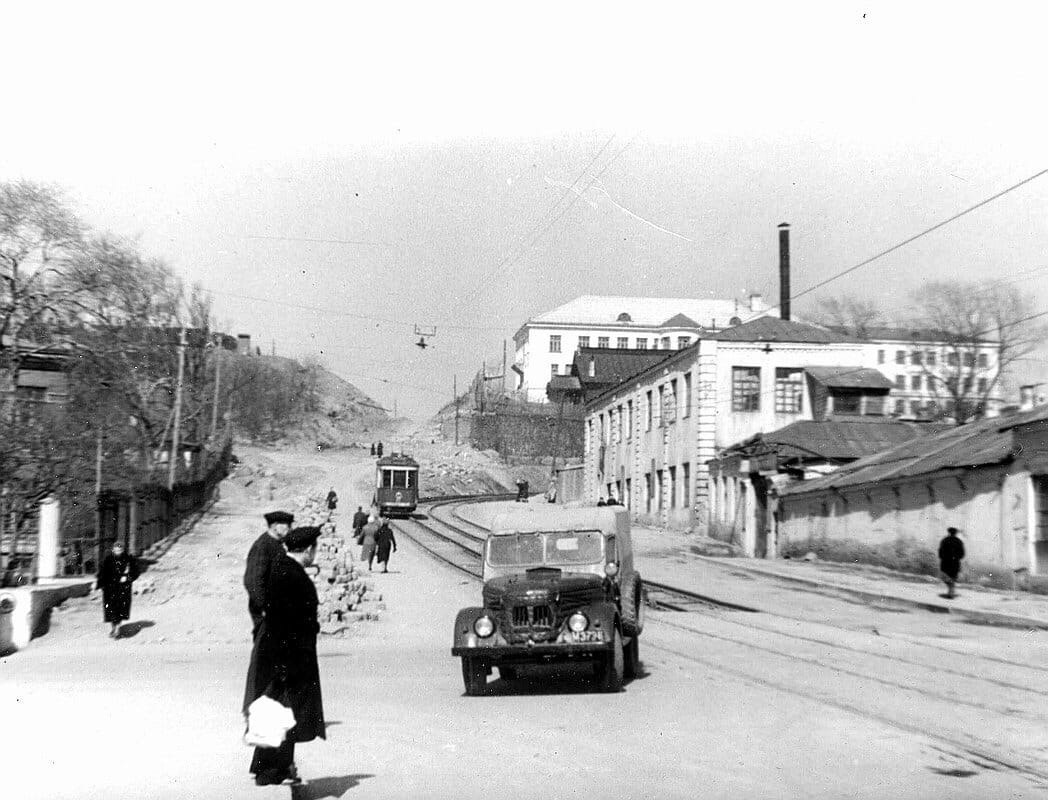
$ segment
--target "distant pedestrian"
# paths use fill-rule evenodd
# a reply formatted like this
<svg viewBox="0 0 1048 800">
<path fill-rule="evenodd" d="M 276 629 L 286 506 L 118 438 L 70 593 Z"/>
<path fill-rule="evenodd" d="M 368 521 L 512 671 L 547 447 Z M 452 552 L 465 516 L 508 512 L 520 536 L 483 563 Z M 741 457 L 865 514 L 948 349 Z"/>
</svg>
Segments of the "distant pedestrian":
<svg viewBox="0 0 1048 800">
<path fill-rule="evenodd" d="M 383 454 L 383 444 L 380 440 L 376 447 L 376 454 L 380 459 Z"/>
<path fill-rule="evenodd" d="M 248 553 L 244 577 L 244 583 L 249 599 L 248 607 L 253 621 L 253 636 L 257 637 L 263 619 L 270 572 L 273 561 L 282 558 L 286 552 L 282 543 L 289 531 L 294 518 L 292 514 L 284 511 L 274 511 L 264 515 L 268 530 L 260 535 L 253 544 Z"/>
<path fill-rule="evenodd" d="M 605 507 L 603 506 L 609 505 L 608 504 L 604 497 L 602 495 L 598 500 L 596 505 L 599 507 Z"/>
<path fill-rule="evenodd" d="M 250 768 L 258 786 L 300 782 L 294 762 L 294 744 L 326 737 L 316 644 L 319 627 L 317 616 L 318 598 L 314 584 L 305 571 L 314 561 L 320 528 L 310 526 L 297 528 L 286 535 L 287 552 L 273 562 L 268 578 L 263 623 L 254 644 L 246 682 L 243 709 L 245 715 L 251 703 L 263 695 L 271 697 L 292 710 L 296 724 L 290 729 L 279 747 L 256 747 Z"/>
<path fill-rule="evenodd" d="M 334 511 L 337 506 L 338 498 L 336 493 L 333 487 L 332 487 L 328 494 L 326 500 L 328 510 Z"/>
<path fill-rule="evenodd" d="M 388 519 L 384 517 L 380 519 L 380 524 L 376 536 L 376 555 L 378 563 L 382 566 L 382 572 L 388 572 L 388 564 L 390 556 L 391 548 L 394 553 L 397 549 L 397 545 L 394 534 Z"/>
<path fill-rule="evenodd" d="M 108 636 L 119 639 L 122 621 L 129 619 L 132 599 L 132 585 L 139 575 L 137 560 L 126 551 L 122 542 L 114 541 L 110 552 L 103 560 L 97 578 L 97 587 L 102 590 L 104 621 L 112 625 Z"/>
<path fill-rule="evenodd" d="M 557 498 L 557 484 L 555 479 L 551 479 L 546 494 L 547 503 L 555 503 Z"/>
<path fill-rule="evenodd" d="M 371 445 L 370 450 L 370 455 L 375 457 L 376 453 L 376 447 L 374 441 Z"/>
<path fill-rule="evenodd" d="M 939 546 L 940 565 L 947 588 L 947 598 L 955 597 L 955 585 L 965 553 L 963 542 L 957 535 L 960 531 L 954 527 L 947 527 L 947 536 L 942 539 Z"/>
<path fill-rule="evenodd" d="M 362 543 L 362 530 L 368 519 L 368 514 L 362 510 L 362 506 L 359 506 L 353 517 L 352 525 L 354 532 L 354 537 L 358 545 Z"/>
<path fill-rule="evenodd" d="M 380 527 L 374 515 L 370 515 L 361 532 L 361 561 L 367 561 L 369 571 L 371 571 L 376 549 L 377 534 Z"/>
</svg>

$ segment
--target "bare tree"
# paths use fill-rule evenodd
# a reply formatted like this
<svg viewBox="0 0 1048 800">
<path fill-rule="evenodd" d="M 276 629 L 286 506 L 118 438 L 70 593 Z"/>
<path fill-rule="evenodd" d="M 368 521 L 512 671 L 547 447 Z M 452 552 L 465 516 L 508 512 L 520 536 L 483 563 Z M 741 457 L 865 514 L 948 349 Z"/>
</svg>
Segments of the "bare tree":
<svg viewBox="0 0 1048 800">
<path fill-rule="evenodd" d="M 959 425 L 983 415 L 992 399 L 1000 394 L 1003 379 L 1013 364 L 1036 348 L 1043 341 L 1046 331 L 1045 326 L 1037 322 L 1032 299 L 1016 285 L 992 280 L 974 282 L 942 281 L 929 283 L 911 294 L 913 308 L 909 321 L 912 331 L 912 346 L 930 389 L 937 399 L 940 415 L 951 418 Z M 929 358 L 928 342 L 938 342 L 941 352 Z"/>
<path fill-rule="evenodd" d="M 826 327 L 839 328 L 856 337 L 865 338 L 869 335 L 870 328 L 879 322 L 881 315 L 875 304 L 867 300 L 863 300 L 850 295 L 842 295 L 838 297 L 821 298 L 818 302 L 814 311 L 809 314 L 811 320 Z"/>
</svg>

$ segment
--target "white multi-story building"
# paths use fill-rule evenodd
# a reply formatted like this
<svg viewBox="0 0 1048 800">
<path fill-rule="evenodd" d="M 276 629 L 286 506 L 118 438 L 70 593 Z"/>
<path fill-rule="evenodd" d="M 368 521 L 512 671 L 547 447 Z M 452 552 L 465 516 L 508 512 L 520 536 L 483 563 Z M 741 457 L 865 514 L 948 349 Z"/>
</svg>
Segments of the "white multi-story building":
<svg viewBox="0 0 1048 800">
<path fill-rule="evenodd" d="M 546 402 L 546 387 L 551 377 L 570 373 L 575 351 L 581 347 L 632 349 L 677 350 L 692 344 L 703 333 L 710 333 L 764 316 L 777 316 L 777 311 L 766 308 L 761 295 L 752 293 L 746 302 L 710 299 L 623 297 L 584 295 L 524 323 L 514 336 L 516 351 L 512 368 L 518 377 L 516 387 L 530 402 Z"/>
</svg>

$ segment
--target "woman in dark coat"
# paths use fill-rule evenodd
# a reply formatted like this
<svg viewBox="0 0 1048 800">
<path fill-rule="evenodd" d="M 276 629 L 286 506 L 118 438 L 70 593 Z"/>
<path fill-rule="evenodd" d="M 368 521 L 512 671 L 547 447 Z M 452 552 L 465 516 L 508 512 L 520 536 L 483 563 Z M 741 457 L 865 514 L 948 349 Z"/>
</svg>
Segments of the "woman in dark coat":
<svg viewBox="0 0 1048 800">
<path fill-rule="evenodd" d="M 110 637 L 119 638 L 122 621 L 129 619 L 132 599 L 132 585 L 139 575 L 139 568 L 136 559 L 126 552 L 122 543 L 118 541 L 113 543 L 111 553 L 104 558 L 97 577 L 97 588 L 102 589 L 103 599 L 104 621 L 111 624 Z"/>
<path fill-rule="evenodd" d="M 380 518 L 380 525 L 375 537 L 376 547 L 376 554 L 377 560 L 383 567 L 382 572 L 388 572 L 388 565 L 391 549 L 395 552 L 397 547 L 394 534 L 387 518 Z"/>
<path fill-rule="evenodd" d="M 296 722 L 278 748 L 256 747 L 250 770 L 256 777 L 257 785 L 269 785 L 298 780 L 294 760 L 294 744 L 326 737 L 316 646 L 319 629 L 317 618 L 318 599 L 315 587 L 304 569 L 312 564 L 320 531 L 318 527 L 300 527 L 290 532 L 285 540 L 287 555 L 273 564 L 269 580 L 264 620 L 253 649 L 246 684 L 243 708 L 245 715 L 252 701 L 265 694 L 291 708 Z"/>
</svg>

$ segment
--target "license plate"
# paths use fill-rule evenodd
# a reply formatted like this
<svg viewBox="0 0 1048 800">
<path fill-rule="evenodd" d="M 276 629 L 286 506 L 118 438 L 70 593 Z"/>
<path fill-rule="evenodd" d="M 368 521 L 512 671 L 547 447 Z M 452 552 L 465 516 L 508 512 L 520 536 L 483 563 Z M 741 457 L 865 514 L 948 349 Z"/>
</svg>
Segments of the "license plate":
<svg viewBox="0 0 1048 800">
<path fill-rule="evenodd" d="M 570 631 L 571 641 L 575 643 L 582 643 L 603 642 L 602 634 L 598 631 L 587 631 L 571 632 Z"/>
</svg>

